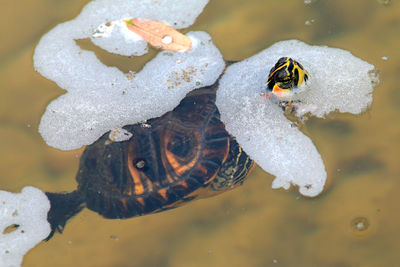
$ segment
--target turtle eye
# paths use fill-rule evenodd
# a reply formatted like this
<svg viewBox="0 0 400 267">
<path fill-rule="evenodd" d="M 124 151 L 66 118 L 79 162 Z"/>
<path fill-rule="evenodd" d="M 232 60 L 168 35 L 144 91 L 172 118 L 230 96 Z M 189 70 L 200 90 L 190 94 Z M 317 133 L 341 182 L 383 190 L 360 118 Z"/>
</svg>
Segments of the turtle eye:
<svg viewBox="0 0 400 267">
<path fill-rule="evenodd" d="M 292 82 L 294 81 L 288 76 L 286 76 L 284 77 L 283 78 L 278 80 L 277 83 L 278 87 L 280 87 L 280 89 L 287 90 L 292 88 L 293 86 Z"/>
<path fill-rule="evenodd" d="M 137 160 L 135 164 L 135 167 L 138 169 L 143 169 L 146 165 L 145 161 L 141 159 L 139 160 Z"/>
<path fill-rule="evenodd" d="M 309 75 L 300 63 L 288 57 L 281 57 L 275 65 L 270 71 L 267 82 L 267 91 L 271 91 L 274 92 L 276 86 L 280 90 L 284 90 L 289 91 L 294 88 L 298 87 L 304 83 L 309 79 Z"/>
<path fill-rule="evenodd" d="M 286 85 L 290 84 L 291 83 L 291 79 L 289 78 L 285 79 L 284 79 L 280 82 Z"/>
</svg>

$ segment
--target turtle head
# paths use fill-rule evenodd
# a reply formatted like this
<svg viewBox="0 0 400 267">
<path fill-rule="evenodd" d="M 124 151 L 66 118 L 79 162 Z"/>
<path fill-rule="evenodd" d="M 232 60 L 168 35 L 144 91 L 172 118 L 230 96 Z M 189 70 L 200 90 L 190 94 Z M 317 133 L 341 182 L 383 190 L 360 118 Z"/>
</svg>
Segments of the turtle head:
<svg viewBox="0 0 400 267">
<path fill-rule="evenodd" d="M 275 65 L 270 71 L 267 83 L 267 97 L 272 93 L 276 95 L 279 98 L 289 98 L 299 91 L 297 89 L 301 87 L 305 84 L 309 77 L 308 73 L 301 64 L 289 57 L 281 57 Z"/>
</svg>

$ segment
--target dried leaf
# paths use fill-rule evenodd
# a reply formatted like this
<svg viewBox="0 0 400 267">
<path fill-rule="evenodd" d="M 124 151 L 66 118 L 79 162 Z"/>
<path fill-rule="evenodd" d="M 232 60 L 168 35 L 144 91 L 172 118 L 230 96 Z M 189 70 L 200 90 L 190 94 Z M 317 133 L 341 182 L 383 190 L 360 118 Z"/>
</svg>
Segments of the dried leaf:
<svg viewBox="0 0 400 267">
<path fill-rule="evenodd" d="M 190 38 L 184 35 L 177 31 L 172 27 L 162 22 L 136 18 L 136 19 L 127 20 L 125 21 L 129 30 L 137 34 L 146 41 L 154 47 L 159 48 L 166 50 L 170 50 L 174 51 L 185 52 L 192 48 L 192 42 Z"/>
</svg>

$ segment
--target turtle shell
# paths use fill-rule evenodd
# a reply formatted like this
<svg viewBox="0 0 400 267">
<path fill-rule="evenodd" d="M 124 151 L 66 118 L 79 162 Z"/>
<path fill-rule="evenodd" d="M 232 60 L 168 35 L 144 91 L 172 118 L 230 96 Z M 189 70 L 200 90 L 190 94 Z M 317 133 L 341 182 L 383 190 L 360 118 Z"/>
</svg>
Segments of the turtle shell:
<svg viewBox="0 0 400 267">
<path fill-rule="evenodd" d="M 134 135 L 129 140 L 122 142 L 110 142 L 107 133 L 94 143 L 86 148 L 81 158 L 79 171 L 77 175 L 78 189 L 85 201 L 88 208 L 97 212 L 107 218 L 126 218 L 156 212 L 175 207 L 197 197 L 210 183 L 215 177 L 228 156 L 230 137 L 219 117 L 219 113 L 215 104 L 215 92 L 217 85 L 191 91 L 180 103 L 175 109 L 158 118 L 148 120 L 145 125 L 141 124 L 130 125 L 123 127 Z"/>
</svg>

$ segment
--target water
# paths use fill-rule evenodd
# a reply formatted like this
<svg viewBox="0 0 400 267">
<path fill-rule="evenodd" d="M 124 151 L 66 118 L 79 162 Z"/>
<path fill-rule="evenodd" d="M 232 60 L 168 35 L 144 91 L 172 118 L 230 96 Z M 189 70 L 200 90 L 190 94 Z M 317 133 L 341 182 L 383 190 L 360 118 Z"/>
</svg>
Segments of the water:
<svg viewBox="0 0 400 267">
<path fill-rule="evenodd" d="M 305 4 L 301 1 L 248 0 L 213 0 L 191 29 L 208 31 L 226 59 L 241 60 L 280 40 L 295 38 L 309 43 L 332 46 L 349 50 L 355 55 L 375 65 L 381 72 L 381 83 L 376 89 L 371 109 L 360 117 L 337 113 L 326 120 L 314 119 L 308 121 L 303 129 L 313 140 L 325 161 L 329 179 L 325 192 L 315 199 L 302 198 L 295 189 L 288 192 L 270 189 L 272 177 L 257 168 L 242 187 L 213 198 L 193 202 L 175 210 L 128 220 L 106 220 L 86 209 L 68 223 L 64 234 L 55 236 L 50 242 L 40 244 L 25 257 L 24 266 L 239 266 L 395 266 L 400 262 L 399 205 L 400 199 L 398 192 L 400 171 L 399 158 L 400 128 L 399 124 L 400 106 L 400 54 L 398 50 L 400 43 L 400 4 L 397 0 L 385 5 L 382 1 L 336 1 L 320 0 Z M 76 187 L 75 176 L 81 151 L 62 152 L 46 146 L 37 131 L 40 118 L 48 102 L 64 92 L 55 85 L 32 70 L 32 51 L 40 37 L 58 23 L 75 17 L 86 2 L 77 0 L 63 1 L 26 0 L 21 3 L 3 0 L 0 19 L 3 28 L 0 51 L 0 189 L 18 192 L 24 185 L 32 185 L 47 191 L 71 191 Z M 105 59 L 107 63 L 125 69 L 128 62 L 112 56 Z"/>
</svg>

